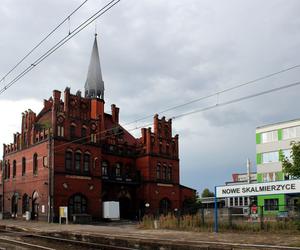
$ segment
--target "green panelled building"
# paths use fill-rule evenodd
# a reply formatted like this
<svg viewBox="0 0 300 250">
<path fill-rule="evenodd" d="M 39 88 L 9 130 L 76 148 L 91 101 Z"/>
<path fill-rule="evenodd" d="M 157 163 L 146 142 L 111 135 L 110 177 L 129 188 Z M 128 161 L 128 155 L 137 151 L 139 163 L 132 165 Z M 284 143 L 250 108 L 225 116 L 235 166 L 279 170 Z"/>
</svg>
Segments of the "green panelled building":
<svg viewBox="0 0 300 250">
<path fill-rule="evenodd" d="M 282 162 L 283 157 L 290 157 L 291 151 L 291 142 L 296 141 L 300 141 L 300 120 L 295 120 L 268 125 L 256 128 L 256 153 L 257 175 L 257 182 L 265 182 L 280 181 L 289 179 L 290 177 L 284 174 L 282 170 Z M 257 200 L 258 206 L 264 206 L 264 213 L 275 213 L 281 211 L 287 211 L 289 206 L 293 206 L 298 201 L 295 195 L 283 195 L 274 195 L 258 196 Z"/>
</svg>

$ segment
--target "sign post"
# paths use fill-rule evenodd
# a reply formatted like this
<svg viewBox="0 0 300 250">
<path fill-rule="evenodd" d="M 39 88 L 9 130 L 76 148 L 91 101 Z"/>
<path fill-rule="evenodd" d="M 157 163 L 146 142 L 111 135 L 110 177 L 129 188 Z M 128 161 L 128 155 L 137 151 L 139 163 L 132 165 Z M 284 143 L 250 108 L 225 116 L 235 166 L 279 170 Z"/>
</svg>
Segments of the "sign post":
<svg viewBox="0 0 300 250">
<path fill-rule="evenodd" d="M 215 191 L 214 202 L 214 227 L 216 234 L 218 231 L 218 210 L 217 197 L 217 193 L 216 191 L 217 187 L 215 187 Z"/>
</svg>

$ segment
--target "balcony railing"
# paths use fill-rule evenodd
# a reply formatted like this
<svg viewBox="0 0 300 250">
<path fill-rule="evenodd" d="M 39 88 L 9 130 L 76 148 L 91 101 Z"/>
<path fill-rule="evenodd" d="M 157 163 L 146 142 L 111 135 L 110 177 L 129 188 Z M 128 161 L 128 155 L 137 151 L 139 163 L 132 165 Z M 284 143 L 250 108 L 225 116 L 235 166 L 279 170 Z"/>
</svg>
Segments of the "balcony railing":
<svg viewBox="0 0 300 250">
<path fill-rule="evenodd" d="M 101 144 L 102 152 L 105 153 L 111 154 L 115 155 L 129 157 L 133 157 L 137 155 L 136 149 L 134 147 L 130 146 L 111 145 L 108 144 L 103 144 L 102 146 Z"/>
<path fill-rule="evenodd" d="M 129 174 L 121 175 L 116 175 L 111 173 L 104 175 L 106 174 L 102 174 L 102 179 L 104 182 L 117 183 L 128 184 L 132 184 L 136 185 L 140 184 L 141 180 L 141 176 L 139 171 L 137 171 L 137 172 Z"/>
</svg>

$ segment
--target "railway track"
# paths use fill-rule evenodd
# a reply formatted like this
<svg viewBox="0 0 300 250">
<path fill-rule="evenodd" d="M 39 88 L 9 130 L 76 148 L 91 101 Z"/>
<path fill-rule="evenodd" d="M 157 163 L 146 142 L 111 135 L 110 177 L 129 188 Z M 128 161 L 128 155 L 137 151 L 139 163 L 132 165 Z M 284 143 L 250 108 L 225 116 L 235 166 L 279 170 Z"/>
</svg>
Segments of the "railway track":
<svg viewBox="0 0 300 250">
<path fill-rule="evenodd" d="M 76 250 L 80 246 L 81 250 L 91 249 L 91 250 L 95 249 L 106 250 L 136 250 L 139 248 L 133 248 L 107 244 L 89 242 L 77 240 L 67 239 L 61 238 L 59 237 L 47 236 L 34 233 L 30 233 L 8 230 L 0 230 L 0 246 L 1 246 L 1 242 L 13 246 L 20 246 L 25 248 L 23 249 L 32 249 L 55 250 L 63 250 L 72 249 Z M 10 249 L 9 247 L 0 247 L 1 250 L 5 250 Z"/>
<path fill-rule="evenodd" d="M 13 244 L 26 247 L 25 249 L 36 249 L 53 250 L 60 249 L 58 250 L 72 249 L 77 250 L 79 245 L 81 250 L 89 249 L 112 250 L 110 249 L 119 250 L 155 249 L 181 249 L 200 249 L 226 249 L 230 250 L 239 249 L 265 249 L 296 250 L 300 250 L 300 247 L 284 246 L 260 244 L 247 244 L 223 242 L 215 241 L 192 240 L 168 239 L 155 237 L 148 235 L 146 239 L 141 239 L 141 235 L 135 234 L 123 234 L 119 236 L 108 234 L 102 234 L 97 237 L 110 238 L 110 244 L 98 243 L 90 242 L 89 239 L 81 240 L 70 239 L 47 235 L 42 235 L 38 233 L 31 233 L 9 230 L 0 230 L 0 247 L 2 242 Z M 120 240 L 127 241 L 125 239 L 140 242 L 134 247 L 119 246 Z M 153 249 L 150 243 L 147 248 L 145 244 L 141 244 L 147 242 L 153 243 Z M 0 250 L 9 248 L 0 248 Z"/>
</svg>

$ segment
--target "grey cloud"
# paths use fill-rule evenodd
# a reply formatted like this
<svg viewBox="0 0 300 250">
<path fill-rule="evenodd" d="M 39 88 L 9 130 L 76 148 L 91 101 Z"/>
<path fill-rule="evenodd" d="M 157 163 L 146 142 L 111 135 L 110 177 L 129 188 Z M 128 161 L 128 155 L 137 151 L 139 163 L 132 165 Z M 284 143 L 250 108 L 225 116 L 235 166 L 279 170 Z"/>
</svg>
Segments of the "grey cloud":
<svg viewBox="0 0 300 250">
<path fill-rule="evenodd" d="M 228 0 L 224 1 L 171 0 L 166 1 L 152 0 L 139 1 L 127 0 L 119 4 L 97 22 L 101 64 L 106 91 L 106 104 L 116 103 L 121 109 L 121 118 L 124 123 L 220 90 L 290 66 L 299 63 L 300 54 L 299 50 L 300 36 L 298 29 L 300 22 L 299 10 L 300 2 L 293 0 L 287 2 L 283 0 L 249 1 Z M 188 117 L 174 122 L 174 128 L 180 135 L 182 174 L 183 184 L 194 186 L 200 189 L 206 186 L 212 186 L 230 178 L 231 172 L 242 171 L 247 154 L 254 160 L 255 151 L 254 136 L 255 127 L 272 122 L 297 118 L 300 114 L 296 107 L 300 105 L 299 87 L 279 92 Z M 38 2 L 33 0 L 3 0 L 0 7 L 0 75 L 2 75 L 53 27 L 82 1 L 59 0 Z M 92 25 L 69 42 L 12 87 L 0 98 L 10 100 L 34 98 L 41 101 L 50 96 L 53 89 L 64 90 L 65 86 L 70 86 L 72 92 L 83 88 L 85 80 L 93 39 L 94 26 Z M 299 80 L 299 69 L 221 96 L 221 102 Z M 71 29 L 105 3 L 91 0 L 71 21 Z M 195 109 L 200 109 L 213 103 L 217 100 L 213 98 L 164 114 L 168 117 Z M 58 35 L 44 45 L 46 49 L 60 37 L 68 33 L 68 24 L 59 31 Z M 26 65 L 32 63 L 31 59 L 26 61 Z M 34 55 L 41 55 L 41 50 Z"/>
</svg>

